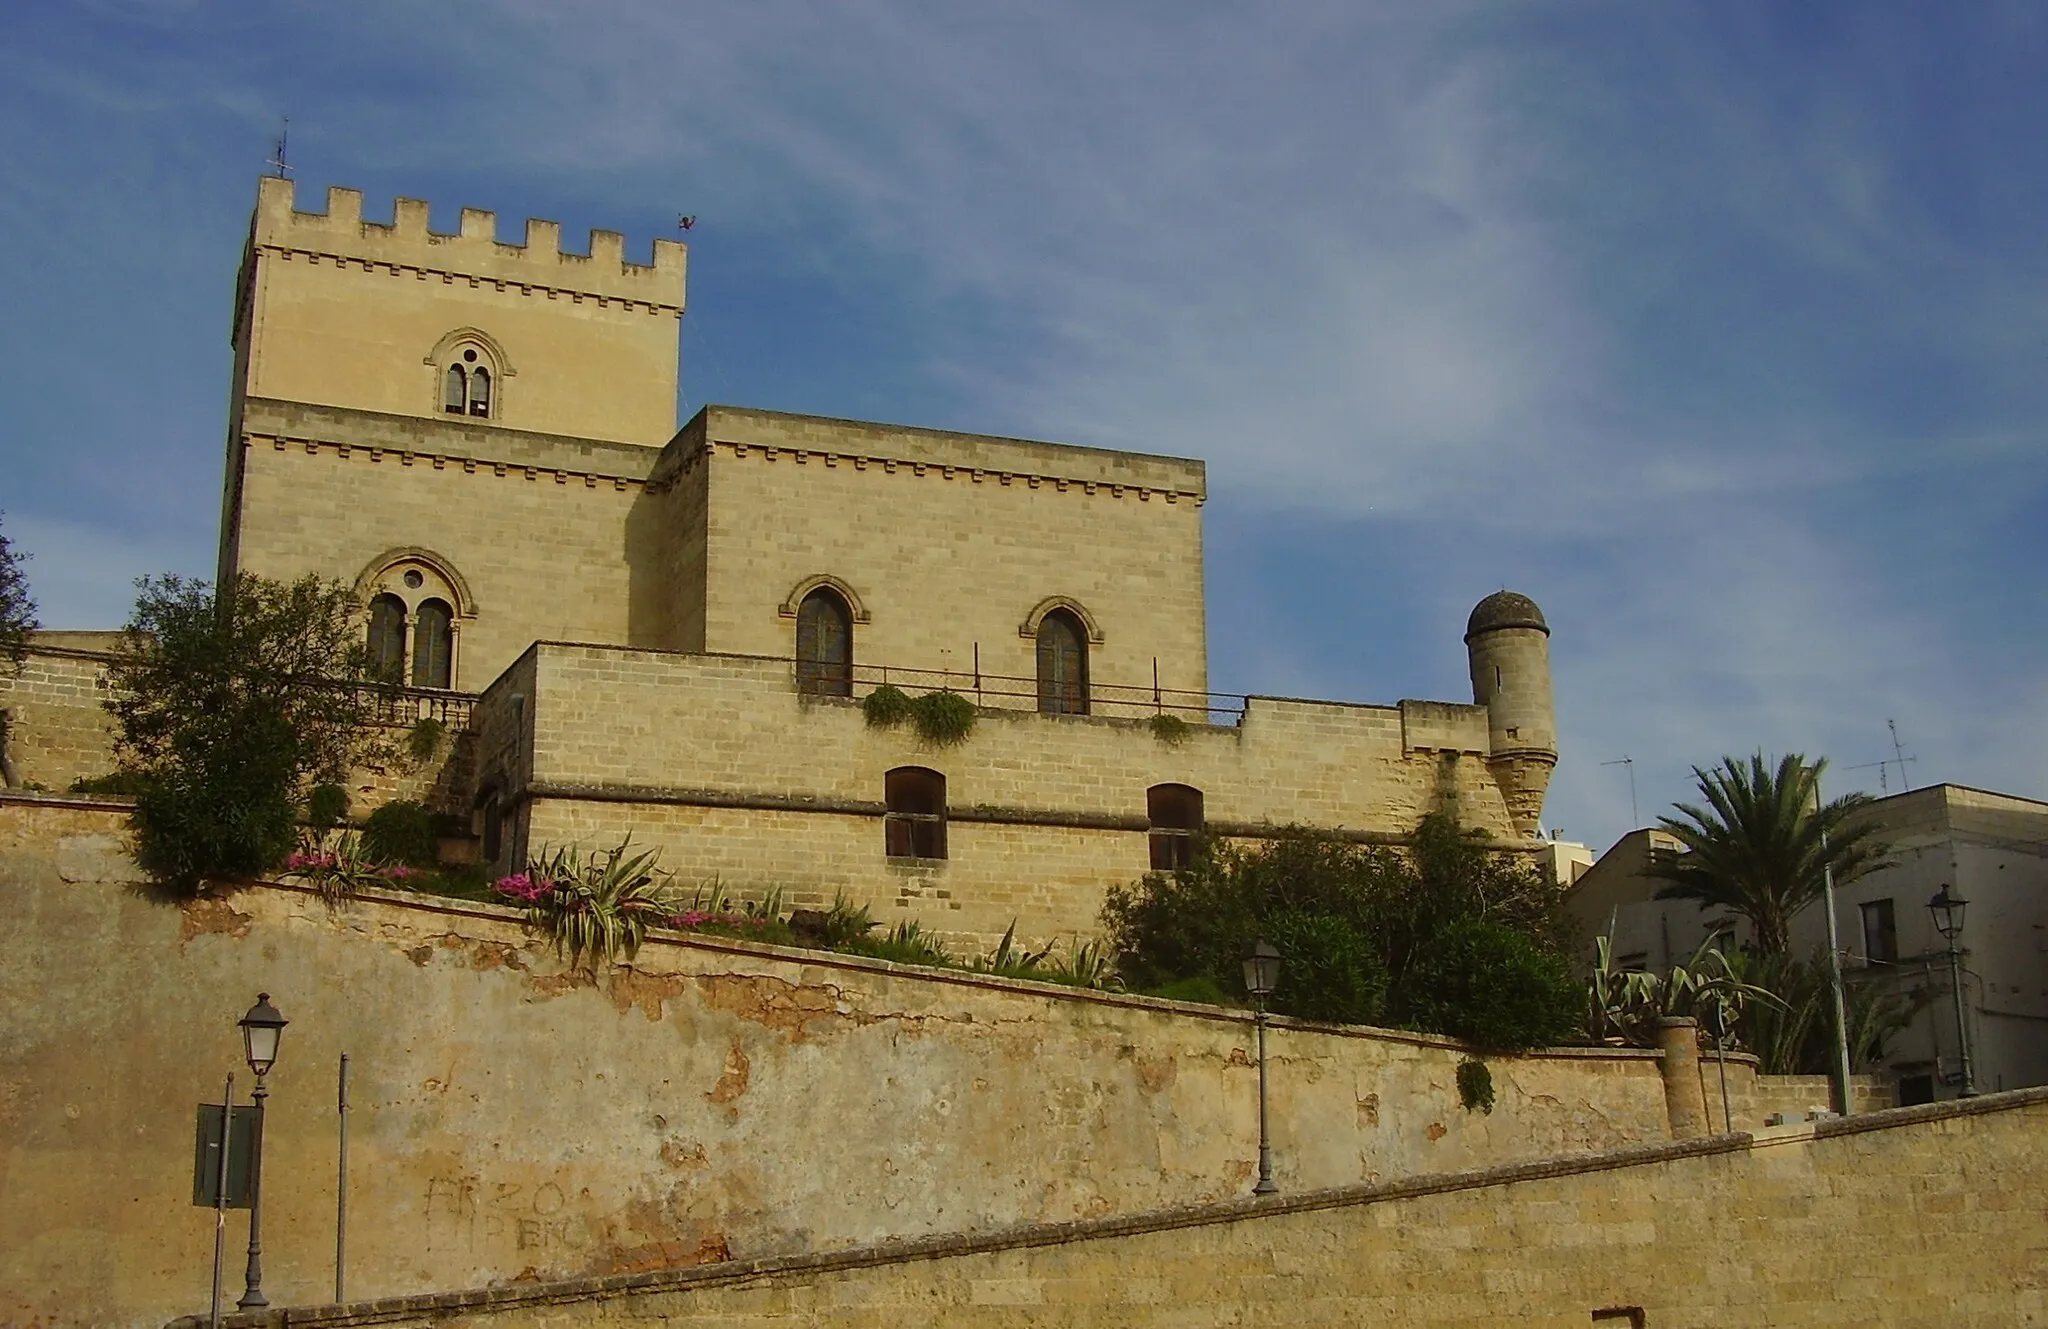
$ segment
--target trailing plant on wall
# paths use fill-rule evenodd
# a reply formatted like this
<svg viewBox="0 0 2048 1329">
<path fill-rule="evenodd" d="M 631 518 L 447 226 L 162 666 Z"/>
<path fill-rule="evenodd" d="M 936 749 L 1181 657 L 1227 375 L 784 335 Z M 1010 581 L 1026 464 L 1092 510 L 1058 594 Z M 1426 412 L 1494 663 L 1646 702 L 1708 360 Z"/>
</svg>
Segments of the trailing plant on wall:
<svg viewBox="0 0 2048 1329">
<path fill-rule="evenodd" d="M 445 724 L 440 720 L 431 716 L 425 716 L 416 721 L 408 733 L 406 740 L 407 755 L 415 766 L 423 766 L 433 761 L 439 754 L 446 730 Z"/>
<path fill-rule="evenodd" d="M 1146 723 L 1153 737 L 1167 746 L 1178 746 L 1187 741 L 1192 727 L 1182 718 L 1171 713 L 1161 712 L 1149 718 Z"/>
<path fill-rule="evenodd" d="M 670 877 L 658 868 L 656 849 L 628 855 L 630 837 L 614 849 L 586 856 L 573 844 L 551 850 L 530 861 L 524 872 L 500 879 L 494 887 L 499 894 L 525 906 L 527 926 L 547 936 L 571 966 L 592 968 L 634 958 L 650 926 L 664 925 L 679 912 Z"/>
<path fill-rule="evenodd" d="M 870 728 L 892 728 L 908 720 L 924 742 L 934 747 L 947 747 L 963 742 L 970 734 L 977 719 L 974 705 L 959 694 L 943 689 L 911 697 L 892 685 L 883 684 L 861 701 L 864 720 Z"/>
<path fill-rule="evenodd" d="M 1490 1069 L 1483 1060 L 1468 1057 L 1457 1066 L 1456 1079 L 1461 1105 L 1466 1111 L 1477 1111 L 1489 1116 L 1495 1104 L 1495 1092 Z"/>
</svg>

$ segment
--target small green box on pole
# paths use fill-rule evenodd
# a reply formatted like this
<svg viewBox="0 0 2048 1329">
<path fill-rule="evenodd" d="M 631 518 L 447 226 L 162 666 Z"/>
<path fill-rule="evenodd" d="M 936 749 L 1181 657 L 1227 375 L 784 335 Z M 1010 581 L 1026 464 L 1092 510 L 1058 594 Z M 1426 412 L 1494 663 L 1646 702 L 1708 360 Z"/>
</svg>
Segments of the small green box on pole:
<svg viewBox="0 0 2048 1329">
<path fill-rule="evenodd" d="M 192 1204 L 197 1207 L 212 1208 L 217 1207 L 220 1167 L 219 1151 L 222 1138 L 223 1105 L 201 1104 L 197 1107 Z M 233 1114 L 227 1173 L 227 1195 L 224 1207 L 245 1209 L 250 1206 L 250 1164 L 254 1156 L 256 1116 L 254 1108 L 244 1107 Z"/>
</svg>

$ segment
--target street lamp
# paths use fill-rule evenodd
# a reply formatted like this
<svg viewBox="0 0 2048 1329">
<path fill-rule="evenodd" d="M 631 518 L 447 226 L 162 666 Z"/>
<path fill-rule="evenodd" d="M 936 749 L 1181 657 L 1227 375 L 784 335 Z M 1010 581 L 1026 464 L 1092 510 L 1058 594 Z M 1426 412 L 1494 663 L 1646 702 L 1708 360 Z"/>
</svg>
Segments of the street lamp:
<svg viewBox="0 0 2048 1329">
<path fill-rule="evenodd" d="M 269 993 L 259 993 L 257 1004 L 238 1022 L 243 1034 L 246 1059 L 256 1078 L 253 1094 L 254 1113 L 253 1146 L 249 1177 L 250 1221 L 245 1293 L 237 1304 L 242 1310 L 259 1309 L 269 1305 L 261 1292 L 260 1199 L 264 1112 L 267 1093 L 266 1077 L 277 1059 L 282 1030 L 288 1022 L 269 1001 Z"/>
<path fill-rule="evenodd" d="M 1945 940 L 1949 960 L 1961 1069 L 1960 1098 L 1977 1096 L 1965 1013 L 1961 966 L 1957 940 L 1963 929 L 1967 901 L 1953 894 L 1949 885 L 1944 883 L 1937 894 L 1929 900 L 1928 907 L 1936 929 Z"/>
<path fill-rule="evenodd" d="M 1275 1194 L 1278 1188 L 1273 1180 L 1268 1125 L 1268 1113 L 1265 1000 L 1277 987 L 1281 956 L 1275 947 L 1262 939 L 1255 943 L 1242 959 L 1244 986 L 1254 1000 L 1258 1059 L 1259 1175 L 1253 1191 L 1255 1195 Z"/>
</svg>

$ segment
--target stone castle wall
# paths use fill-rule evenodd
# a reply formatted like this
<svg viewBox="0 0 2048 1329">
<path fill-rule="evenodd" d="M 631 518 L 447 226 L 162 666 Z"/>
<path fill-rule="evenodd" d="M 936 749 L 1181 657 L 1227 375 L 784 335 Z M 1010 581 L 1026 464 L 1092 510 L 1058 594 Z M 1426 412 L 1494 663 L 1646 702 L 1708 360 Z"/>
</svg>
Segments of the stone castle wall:
<svg viewBox="0 0 2048 1329">
<path fill-rule="evenodd" d="M 351 1055 L 350 1292 L 368 1297 L 842 1248 L 897 1237 L 976 1231 L 1226 1199 L 1248 1190 L 1255 1165 L 1255 1076 L 1249 1018 L 1234 1012 L 735 944 L 651 940 L 636 963 L 593 979 L 569 972 L 504 909 L 380 898 L 332 912 L 305 890 L 265 886 L 178 906 L 136 889 L 118 812 L 53 799 L 0 801 L 0 1002 L 9 1013 L 0 1038 L 0 1323 L 148 1325 L 204 1306 L 212 1215 L 189 1206 L 193 1108 L 242 1065 L 235 1021 L 262 990 L 291 1021 L 270 1085 L 264 1211 L 266 1286 L 277 1305 L 326 1300 L 333 1282 L 338 1056 Z M 1444 1038 L 1278 1022 L 1270 1039 L 1275 1170 L 1286 1192 L 1663 1140 L 1665 1096 L 1653 1054 L 1582 1049 L 1491 1060 L 1498 1101 L 1491 1115 L 1461 1108 L 1454 1073 L 1465 1052 Z"/>
<path fill-rule="evenodd" d="M 834 576 L 856 596 L 855 663 L 973 674 L 978 649 L 980 672 L 1027 681 L 1005 685 L 1026 708 L 1035 704 L 1035 612 L 1056 599 L 1072 604 L 1090 627 L 1090 684 L 1150 698 L 1155 663 L 1162 688 L 1200 693 L 1207 687 L 1201 509 L 1206 494 L 1201 462 L 1038 443 L 713 407 L 677 443 L 690 449 L 677 468 L 708 467 L 704 648 L 725 653 L 789 656 L 793 651 L 797 589 L 814 576 Z"/>
<path fill-rule="evenodd" d="M 118 643 L 119 633 L 106 632 L 38 632 L 19 672 L 11 670 L 0 660 L 0 709 L 10 712 L 6 742 L 16 778 L 22 785 L 63 792 L 76 780 L 108 774 L 113 768 L 111 723 L 101 704 L 109 694 L 105 669 L 109 651 Z"/>
<path fill-rule="evenodd" d="M 529 221 L 523 245 L 498 243 L 493 213 L 464 208 L 457 234 L 432 233 L 425 202 L 400 199 L 390 225 L 362 221 L 362 196 L 354 190 L 330 189 L 325 215 L 295 212 L 292 181 L 266 178 L 260 186 L 238 312 L 238 338 L 253 346 L 242 388 L 250 395 L 412 416 L 440 416 L 440 367 L 432 362 L 444 336 L 475 328 L 502 350 L 492 420 L 508 428 L 660 446 L 673 433 L 686 258 L 682 244 L 656 239 L 651 266 L 627 264 L 619 234 L 593 231 L 588 256 L 562 253 L 554 223 Z"/>
<path fill-rule="evenodd" d="M 1146 1329 L 1217 1323 L 1465 1329 L 1478 1325 L 1701 1328 L 1731 1324 L 2028 1326 L 2048 1319 L 2048 1229 L 2038 1197 L 2048 1181 L 2048 1091 L 2033 1090 L 1861 1120 L 1310 1196 L 1040 1228 L 645 1278 L 545 1285 L 305 1312 L 291 1322 L 342 1329 L 393 1321 L 445 1329 L 515 1329 L 559 1325 L 829 1325 L 868 1329 L 902 1326 L 1125 1326 Z"/>
<path fill-rule="evenodd" d="M 645 450 L 459 425 L 252 401 L 244 417 L 243 505 L 238 539 L 239 569 L 279 579 L 315 574 L 353 584 L 390 550 L 421 547 L 435 553 L 466 582 L 474 598 L 458 622 L 454 686 L 474 692 L 489 683 L 537 637 L 659 644 L 634 617 L 635 594 L 651 602 L 660 573 L 658 535 L 648 527 L 642 483 L 655 454 Z"/>
<path fill-rule="evenodd" d="M 1149 869 L 1147 788 L 1167 782 L 1202 790 L 1208 827 L 1216 835 L 1256 835 L 1296 823 L 1397 840 L 1431 810 L 1454 807 L 1465 822 L 1515 844 L 1502 800 L 1484 765 L 1485 712 L 1473 706 L 1370 707 L 1252 697 L 1238 725 L 1192 725 L 1183 742 L 1161 741 L 1142 720 L 987 709 L 964 744 L 933 750 L 907 728 L 871 729 L 854 701 L 799 696 L 788 660 L 541 644 L 479 703 L 480 722 L 505 726 L 516 695 L 532 710 L 524 782 L 492 762 L 505 748 L 487 743 L 479 777 L 519 812 L 526 848 L 574 840 L 605 846 L 625 837 L 664 850 L 664 862 L 688 881 L 717 882 L 749 896 L 779 888 L 791 903 L 823 904 L 842 892 L 888 923 L 908 916 L 972 944 L 994 940 L 1015 920 L 1020 935 L 1040 939 L 1094 931 L 1106 889 L 1134 881 Z M 942 861 L 890 860 L 884 851 L 884 773 L 901 765 L 935 769 L 947 778 L 948 856 Z M 515 834 L 502 861 L 509 867 L 521 851 Z"/>
</svg>

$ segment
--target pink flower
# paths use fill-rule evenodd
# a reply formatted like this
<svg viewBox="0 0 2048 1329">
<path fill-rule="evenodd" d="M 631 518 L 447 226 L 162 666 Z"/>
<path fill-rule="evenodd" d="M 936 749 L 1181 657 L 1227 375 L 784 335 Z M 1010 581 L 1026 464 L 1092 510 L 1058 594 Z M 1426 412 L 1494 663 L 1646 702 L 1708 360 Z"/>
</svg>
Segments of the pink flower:
<svg viewBox="0 0 2048 1329">
<path fill-rule="evenodd" d="M 499 893 L 527 903 L 536 903 L 553 893 L 557 883 L 544 879 L 537 881 L 526 872 L 498 879 L 493 888 Z"/>
</svg>

